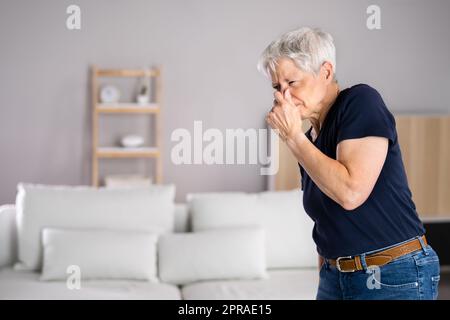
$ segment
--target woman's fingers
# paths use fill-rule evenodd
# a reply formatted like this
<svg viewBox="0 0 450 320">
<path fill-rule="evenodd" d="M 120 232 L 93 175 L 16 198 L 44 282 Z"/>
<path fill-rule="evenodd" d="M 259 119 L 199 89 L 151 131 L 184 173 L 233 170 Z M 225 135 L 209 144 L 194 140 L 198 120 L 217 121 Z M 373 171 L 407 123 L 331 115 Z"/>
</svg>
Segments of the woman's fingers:
<svg viewBox="0 0 450 320">
<path fill-rule="evenodd" d="M 266 118 L 266 121 L 271 128 L 275 130 L 276 128 L 277 130 L 277 127 L 273 121 L 273 118 L 272 120 L 271 116 L 268 115 Z"/>
<path fill-rule="evenodd" d="M 291 93 L 290 95 L 290 90 L 288 89 L 286 89 L 284 95 L 284 99 L 289 103 L 292 105 L 294 105 L 293 101 L 292 100 Z"/>
<path fill-rule="evenodd" d="M 271 125 L 275 130 L 275 128 L 281 130 L 279 131 L 284 132 L 287 130 L 285 120 L 283 117 L 283 115 L 281 115 L 276 112 L 270 112 L 268 116 L 269 119 L 271 123 Z M 277 106 L 278 108 L 280 107 L 278 106 Z"/>
<path fill-rule="evenodd" d="M 274 105 L 278 105 L 283 106 L 288 105 L 293 106 L 297 106 L 293 103 L 291 94 L 289 88 L 284 91 L 284 94 L 280 93 L 282 92 L 276 91 L 274 94 L 275 99 L 274 101 Z"/>
<path fill-rule="evenodd" d="M 274 129 L 273 123 L 272 122 L 270 118 L 271 117 L 266 117 L 266 121 L 271 128 Z"/>
<path fill-rule="evenodd" d="M 270 112 L 276 113 L 282 111 L 282 106 L 278 104 L 276 105 L 275 105 L 272 107 Z"/>
<path fill-rule="evenodd" d="M 272 129 L 274 129 L 280 138 L 285 142 L 288 136 L 290 136 L 293 132 L 297 132 L 301 126 L 301 118 L 297 106 L 293 103 L 291 94 L 289 89 L 286 89 L 283 94 L 277 90 L 274 94 L 275 99 L 274 101 L 274 105 L 269 112 L 266 117 L 266 121 Z"/>
<path fill-rule="evenodd" d="M 276 122 L 273 117 L 267 115 L 266 120 L 269 125 L 277 134 L 284 142 L 285 140 L 285 138 L 282 132 L 277 125 Z"/>
<path fill-rule="evenodd" d="M 274 96 L 276 103 L 282 105 L 285 101 L 285 100 L 283 96 L 280 91 L 275 91 L 274 94 Z"/>
<path fill-rule="evenodd" d="M 279 129 L 282 130 L 285 128 L 285 121 L 286 121 L 285 117 L 285 113 L 283 110 L 281 105 L 277 104 L 278 105 L 273 106 L 270 112 L 269 112 L 267 116 L 271 119 L 272 124 Z"/>
<path fill-rule="evenodd" d="M 266 117 L 266 120 L 269 125 L 274 129 L 276 129 L 278 128 L 278 124 L 276 120 L 276 113 L 272 111 L 271 112 L 270 111 Z"/>
</svg>

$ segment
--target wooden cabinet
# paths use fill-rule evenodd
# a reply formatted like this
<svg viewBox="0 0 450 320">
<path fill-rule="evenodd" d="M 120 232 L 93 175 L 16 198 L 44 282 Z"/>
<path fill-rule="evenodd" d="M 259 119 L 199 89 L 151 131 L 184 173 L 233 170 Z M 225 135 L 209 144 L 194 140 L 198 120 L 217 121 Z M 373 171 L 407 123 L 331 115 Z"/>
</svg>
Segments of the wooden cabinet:
<svg viewBox="0 0 450 320">
<path fill-rule="evenodd" d="M 403 160 L 407 174 L 408 181 L 419 215 L 427 217 L 450 217 L 450 116 L 426 116 L 402 115 L 396 117 L 396 126 Z"/>
</svg>

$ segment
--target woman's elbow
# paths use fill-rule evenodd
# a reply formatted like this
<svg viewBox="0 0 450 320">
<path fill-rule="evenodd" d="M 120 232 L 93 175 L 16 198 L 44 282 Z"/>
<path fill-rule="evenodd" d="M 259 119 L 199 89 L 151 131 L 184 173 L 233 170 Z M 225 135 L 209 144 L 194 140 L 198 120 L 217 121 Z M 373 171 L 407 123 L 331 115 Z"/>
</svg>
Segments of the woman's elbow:
<svg viewBox="0 0 450 320">
<path fill-rule="evenodd" d="M 362 192 L 351 190 L 347 192 L 346 193 L 343 197 L 340 204 L 345 210 L 350 211 L 354 210 L 360 206 L 367 200 L 368 196 L 367 196 Z"/>
</svg>

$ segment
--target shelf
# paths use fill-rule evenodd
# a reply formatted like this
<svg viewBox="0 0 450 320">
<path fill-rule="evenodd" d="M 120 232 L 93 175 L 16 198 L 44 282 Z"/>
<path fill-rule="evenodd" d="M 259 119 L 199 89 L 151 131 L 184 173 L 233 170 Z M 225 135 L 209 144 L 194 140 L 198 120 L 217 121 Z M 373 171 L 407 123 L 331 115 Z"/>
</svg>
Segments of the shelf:
<svg viewBox="0 0 450 320">
<path fill-rule="evenodd" d="M 148 158 L 159 157 L 160 155 L 158 148 L 152 147 L 127 148 L 116 147 L 102 147 L 98 148 L 96 153 L 99 158 Z"/>
<path fill-rule="evenodd" d="M 155 77 L 159 75 L 159 72 L 156 70 L 143 70 L 123 69 L 99 69 L 101 70 L 97 70 L 97 76 L 100 77 Z"/>
<path fill-rule="evenodd" d="M 139 113 L 137 114 L 144 113 L 159 113 L 160 109 L 158 105 L 154 103 L 146 104 L 145 105 L 134 103 L 126 103 L 104 104 L 97 104 L 96 111 L 100 113 Z"/>
</svg>

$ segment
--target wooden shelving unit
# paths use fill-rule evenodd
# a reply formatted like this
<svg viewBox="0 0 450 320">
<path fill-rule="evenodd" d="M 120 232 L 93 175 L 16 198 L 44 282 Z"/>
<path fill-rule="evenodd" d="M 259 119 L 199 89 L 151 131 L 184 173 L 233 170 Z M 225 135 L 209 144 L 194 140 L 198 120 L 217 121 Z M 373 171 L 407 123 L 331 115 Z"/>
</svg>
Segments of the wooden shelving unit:
<svg viewBox="0 0 450 320">
<path fill-rule="evenodd" d="M 92 102 L 92 186 L 99 187 L 99 163 L 102 158 L 116 159 L 123 158 L 154 158 L 156 162 L 155 165 L 155 174 L 153 178 L 154 183 L 158 184 L 162 184 L 162 166 L 161 149 L 162 145 L 161 134 L 161 118 L 160 114 L 161 102 L 161 68 L 152 68 L 151 70 L 127 69 L 100 69 L 93 65 L 91 70 Z M 105 114 L 113 114 L 120 115 L 124 114 L 145 115 L 150 115 L 155 117 L 155 133 L 156 147 L 127 148 L 115 147 L 99 147 L 98 143 L 99 129 L 99 117 Z M 105 104 L 99 102 L 99 78 L 112 77 L 116 78 L 121 77 L 150 77 L 155 79 L 155 93 L 154 98 L 155 102 L 144 105 L 135 103 L 123 103 Z"/>
</svg>

